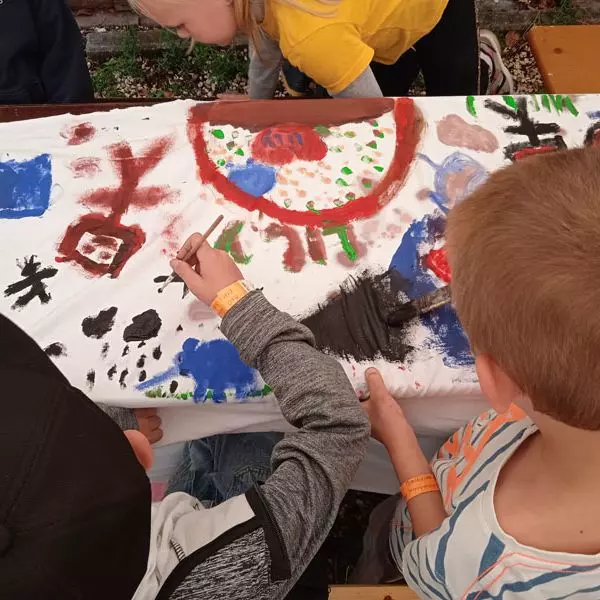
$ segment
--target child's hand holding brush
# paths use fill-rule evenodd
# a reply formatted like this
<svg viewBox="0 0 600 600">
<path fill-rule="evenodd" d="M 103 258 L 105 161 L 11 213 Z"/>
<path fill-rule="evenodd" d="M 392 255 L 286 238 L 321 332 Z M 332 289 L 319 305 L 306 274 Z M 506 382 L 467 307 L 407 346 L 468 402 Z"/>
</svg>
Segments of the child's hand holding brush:
<svg viewBox="0 0 600 600">
<path fill-rule="evenodd" d="M 205 241 L 187 262 L 181 259 L 188 254 L 189 250 L 199 243 L 203 236 L 197 232 L 188 238 L 177 255 L 177 258 L 173 259 L 170 264 L 175 273 L 181 278 L 196 297 L 210 306 L 220 291 L 237 282 L 243 280 L 243 275 L 232 259 L 226 252 L 212 248 L 209 243 Z"/>
</svg>

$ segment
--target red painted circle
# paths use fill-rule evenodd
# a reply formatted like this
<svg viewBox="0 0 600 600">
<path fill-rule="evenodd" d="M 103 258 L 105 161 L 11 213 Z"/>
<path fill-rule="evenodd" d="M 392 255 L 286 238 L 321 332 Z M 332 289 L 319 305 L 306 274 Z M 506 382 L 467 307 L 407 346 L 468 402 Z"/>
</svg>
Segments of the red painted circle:
<svg viewBox="0 0 600 600">
<path fill-rule="evenodd" d="M 354 220 L 367 218 L 374 215 L 394 197 L 402 186 L 414 157 L 421 133 L 423 120 L 413 101 L 409 97 L 395 100 L 394 116 L 396 131 L 396 146 L 387 173 L 369 194 L 355 199 L 339 207 L 321 210 L 317 212 L 292 210 L 281 206 L 263 196 L 256 197 L 241 190 L 222 173 L 210 158 L 204 134 L 204 125 L 207 121 L 191 110 L 188 122 L 188 133 L 193 146 L 200 177 L 202 182 L 212 184 L 224 197 L 249 211 L 257 210 L 283 223 L 292 225 L 326 227 L 345 224 Z"/>
</svg>

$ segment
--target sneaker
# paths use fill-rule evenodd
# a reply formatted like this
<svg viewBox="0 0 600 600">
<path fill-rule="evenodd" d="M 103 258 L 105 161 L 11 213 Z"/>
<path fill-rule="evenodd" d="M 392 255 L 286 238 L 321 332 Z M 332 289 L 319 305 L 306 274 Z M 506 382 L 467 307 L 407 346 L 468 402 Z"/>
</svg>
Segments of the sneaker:
<svg viewBox="0 0 600 600">
<path fill-rule="evenodd" d="M 514 93 L 514 85 L 513 78 L 502 60 L 500 44 L 498 39 L 495 34 L 488 30 L 483 29 L 479 31 L 480 45 L 480 60 L 484 62 L 488 69 L 488 83 L 487 90 L 481 90 L 485 95 L 505 95 Z"/>
</svg>

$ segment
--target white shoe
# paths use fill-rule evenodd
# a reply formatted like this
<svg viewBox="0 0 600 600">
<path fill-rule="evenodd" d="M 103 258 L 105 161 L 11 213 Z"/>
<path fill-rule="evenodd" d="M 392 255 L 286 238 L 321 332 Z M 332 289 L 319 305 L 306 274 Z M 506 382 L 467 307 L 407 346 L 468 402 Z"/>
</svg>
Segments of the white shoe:
<svg viewBox="0 0 600 600">
<path fill-rule="evenodd" d="M 505 95 L 514 93 L 514 82 L 510 73 L 502 60 L 500 44 L 498 39 L 494 33 L 488 30 L 483 29 L 479 31 L 480 47 L 480 59 L 487 65 L 489 74 L 487 90 L 482 92 L 488 95 Z"/>
</svg>

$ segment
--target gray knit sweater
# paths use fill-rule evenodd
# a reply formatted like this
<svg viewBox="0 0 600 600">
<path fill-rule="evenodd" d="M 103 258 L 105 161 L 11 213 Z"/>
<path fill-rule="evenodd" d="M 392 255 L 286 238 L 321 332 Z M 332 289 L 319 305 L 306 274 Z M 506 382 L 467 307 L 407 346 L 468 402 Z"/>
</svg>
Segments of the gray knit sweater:
<svg viewBox="0 0 600 600">
<path fill-rule="evenodd" d="M 228 313 L 222 323 L 222 331 L 238 349 L 243 360 L 259 370 L 264 380 L 274 390 L 284 417 L 299 430 L 285 436 L 275 447 L 272 458 L 273 473 L 265 484 L 211 509 L 206 509 L 196 500 L 183 493 L 171 494 L 153 511 L 151 550 L 148 571 L 133 600 L 167 599 L 176 600 L 253 600 L 284 597 L 302 573 L 325 539 L 334 521 L 340 503 L 366 450 L 369 434 L 369 425 L 346 376 L 337 361 L 316 350 L 309 330 L 272 306 L 260 292 L 252 292 Z"/>
</svg>

